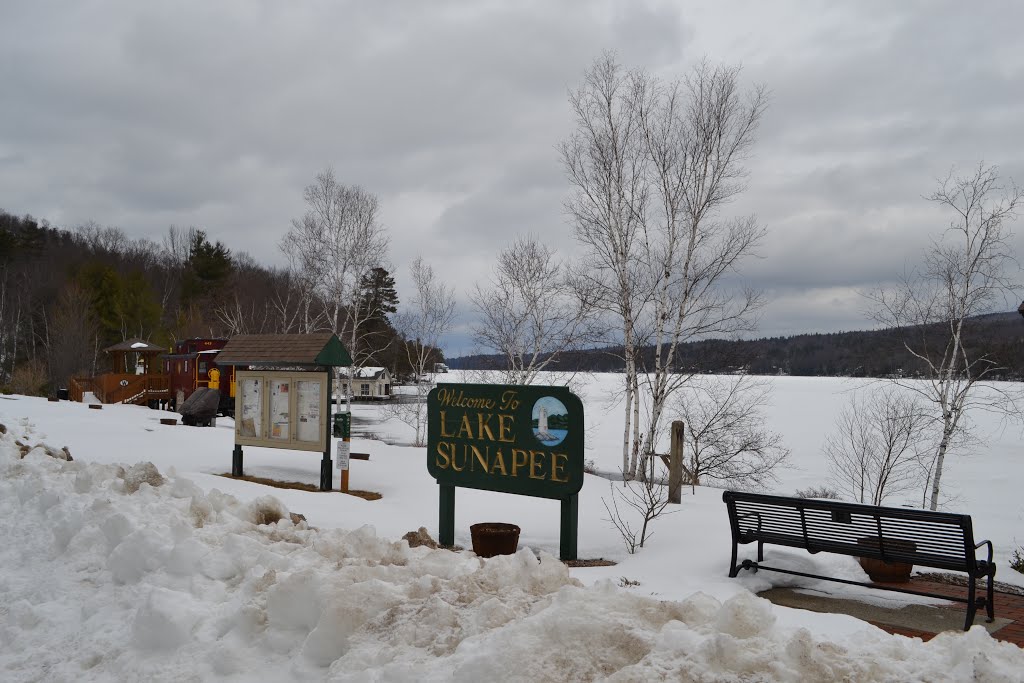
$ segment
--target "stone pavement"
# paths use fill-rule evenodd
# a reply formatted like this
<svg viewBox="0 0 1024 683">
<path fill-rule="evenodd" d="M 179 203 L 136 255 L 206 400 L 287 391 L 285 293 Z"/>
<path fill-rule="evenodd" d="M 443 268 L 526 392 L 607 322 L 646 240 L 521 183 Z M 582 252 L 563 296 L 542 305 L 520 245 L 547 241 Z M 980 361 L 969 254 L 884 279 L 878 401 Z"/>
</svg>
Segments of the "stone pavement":
<svg viewBox="0 0 1024 683">
<path fill-rule="evenodd" d="M 966 608 L 964 603 L 952 602 L 937 606 L 912 605 L 901 608 L 884 608 L 850 599 L 794 591 L 787 589 L 774 589 L 759 594 L 777 604 L 822 612 L 844 613 L 864 620 L 890 633 L 929 640 L 942 630 L 962 631 Z M 986 623 L 985 609 L 977 611 L 974 623 L 987 628 L 993 637 L 1024 647 L 1024 596 L 996 590 L 994 599 L 996 620 L 991 624 Z M 916 590 L 959 597 L 966 597 L 966 587 L 938 582 L 914 576 L 909 583 L 900 586 Z M 900 595 L 878 591 L 879 595 Z"/>
</svg>

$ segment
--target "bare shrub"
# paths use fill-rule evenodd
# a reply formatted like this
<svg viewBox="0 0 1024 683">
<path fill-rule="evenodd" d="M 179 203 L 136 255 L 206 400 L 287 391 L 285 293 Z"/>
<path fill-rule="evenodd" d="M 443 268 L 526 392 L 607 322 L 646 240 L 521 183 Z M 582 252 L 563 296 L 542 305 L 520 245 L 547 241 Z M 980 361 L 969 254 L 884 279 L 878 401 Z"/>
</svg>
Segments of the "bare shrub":
<svg viewBox="0 0 1024 683">
<path fill-rule="evenodd" d="M 12 373 L 9 387 L 12 393 L 30 396 L 41 396 L 45 394 L 45 387 L 48 379 L 45 365 L 40 360 L 31 360 L 18 365 Z"/>
<path fill-rule="evenodd" d="M 611 500 L 602 498 L 602 502 L 608 514 L 606 521 L 610 521 L 619 532 L 629 553 L 634 555 L 652 535 L 651 527 L 654 520 L 665 513 L 669 500 L 666 485 L 656 480 L 654 473 L 654 458 L 649 458 L 642 476 L 635 480 L 626 479 L 625 474 L 621 487 L 617 487 L 614 482 L 610 484 Z M 625 508 L 619 506 L 620 501 L 624 504 Z M 672 509 L 667 514 L 677 511 Z"/>
<path fill-rule="evenodd" d="M 834 432 L 829 436 L 824 448 L 835 485 L 857 502 L 881 505 L 889 496 L 917 488 L 926 471 L 921 463 L 927 462 L 934 449 L 928 433 L 934 421 L 918 397 L 894 387 L 885 387 L 870 393 L 861 392 L 853 396 L 837 418 Z"/>
<path fill-rule="evenodd" d="M 839 500 L 840 496 L 839 492 L 832 488 L 825 486 L 813 486 L 806 489 L 800 489 L 795 491 L 794 496 L 799 498 L 818 499 Z"/>
<path fill-rule="evenodd" d="M 1014 550 L 1010 563 L 1010 567 L 1014 570 L 1023 574 L 1024 574 L 1024 548 L 1019 548 Z"/>
<path fill-rule="evenodd" d="M 784 465 L 789 456 L 789 450 L 783 446 L 781 435 L 767 428 L 764 410 L 771 400 L 771 384 L 746 375 L 693 378 L 685 393 L 679 397 L 675 418 L 686 423 L 685 440 L 684 480 L 692 486 L 714 484 L 740 489 L 762 488 L 776 480 L 775 469 Z"/>
</svg>

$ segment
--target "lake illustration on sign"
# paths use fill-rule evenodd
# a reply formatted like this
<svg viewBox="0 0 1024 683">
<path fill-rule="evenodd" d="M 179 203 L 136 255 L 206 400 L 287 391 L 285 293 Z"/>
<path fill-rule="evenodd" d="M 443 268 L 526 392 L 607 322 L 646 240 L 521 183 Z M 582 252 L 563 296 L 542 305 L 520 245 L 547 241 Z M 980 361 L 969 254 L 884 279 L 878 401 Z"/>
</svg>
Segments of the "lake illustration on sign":
<svg viewBox="0 0 1024 683">
<path fill-rule="evenodd" d="M 568 411 L 562 402 L 556 398 L 550 396 L 546 396 L 537 400 L 532 409 L 532 426 L 535 437 L 545 446 L 555 446 L 561 443 L 566 437 L 568 433 L 569 423 Z"/>
</svg>

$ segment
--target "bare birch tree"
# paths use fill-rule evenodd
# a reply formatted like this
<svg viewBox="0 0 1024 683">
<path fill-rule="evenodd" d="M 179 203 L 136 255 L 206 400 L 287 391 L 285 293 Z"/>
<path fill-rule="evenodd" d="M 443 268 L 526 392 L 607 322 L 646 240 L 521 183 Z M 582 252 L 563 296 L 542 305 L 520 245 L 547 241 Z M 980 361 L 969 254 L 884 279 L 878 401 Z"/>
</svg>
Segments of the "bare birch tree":
<svg viewBox="0 0 1024 683">
<path fill-rule="evenodd" d="M 566 205 L 578 239 L 588 251 L 589 284 L 599 303 L 620 320 L 625 364 L 626 427 L 624 432 L 623 471 L 635 476 L 639 455 L 653 453 L 667 401 L 688 378 L 675 364 L 679 343 L 712 335 L 728 335 L 753 329 L 755 312 L 760 303 L 757 293 L 743 288 L 730 292 L 723 284 L 762 239 L 764 230 L 753 217 L 724 218 L 723 208 L 745 189 L 745 166 L 768 96 L 763 86 L 744 92 L 739 83 L 740 69 L 699 64 L 684 80 L 668 84 L 642 71 L 626 72 L 607 53 L 590 68 L 580 89 L 569 95 L 578 130 L 561 148 L 563 163 L 575 192 Z M 653 346 L 653 366 L 637 368 L 638 350 L 643 343 Z M 645 423 L 641 434 L 641 406 L 646 407 Z"/>
<path fill-rule="evenodd" d="M 413 299 L 398 316 L 396 327 L 403 338 L 407 360 L 417 378 L 415 403 L 395 402 L 388 406 L 394 416 L 413 427 L 415 431 L 414 446 L 421 446 L 426 444 L 426 396 L 432 385 L 423 379 L 433 372 L 434 350 L 439 347 L 441 337 L 450 330 L 455 314 L 455 299 L 453 289 L 440 281 L 432 267 L 417 256 L 409 268 L 414 290 Z"/>
<path fill-rule="evenodd" d="M 866 389 L 854 395 L 837 418 L 834 430 L 829 436 L 824 447 L 834 485 L 857 502 L 881 506 L 887 498 L 916 488 L 926 476 L 926 464 L 934 446 L 928 439 L 934 419 L 918 396 L 894 387 L 876 388 L 868 394 Z"/>
<path fill-rule="evenodd" d="M 347 186 L 338 182 L 329 167 L 317 175 L 314 182 L 305 188 L 304 194 L 307 210 L 301 219 L 296 219 L 282 241 L 281 248 L 313 286 L 317 288 L 329 308 L 331 328 L 347 346 L 354 363 L 348 370 L 348 381 L 351 388 L 356 369 L 365 364 L 373 350 L 363 344 L 364 323 L 379 313 L 368 309 L 358 295 L 359 284 L 368 273 L 386 260 L 389 242 L 385 229 L 379 219 L 379 202 L 376 196 L 357 186 Z"/>
<path fill-rule="evenodd" d="M 647 379 L 651 401 L 643 454 L 653 454 L 667 401 L 688 378 L 674 363 L 679 344 L 710 336 L 728 336 L 756 328 L 753 314 L 762 304 L 758 293 L 748 288 L 730 292 L 722 283 L 753 250 L 766 233 L 753 216 L 722 218 L 721 210 L 747 187 L 744 163 L 749 154 L 758 124 L 767 104 L 767 91 L 760 86 L 744 94 L 739 85 L 739 67 L 714 67 L 702 62 L 681 83 L 665 84 L 648 77 L 644 79 L 640 118 L 653 187 L 645 226 L 647 260 L 654 286 L 649 316 L 654 357 Z"/>
<path fill-rule="evenodd" d="M 476 344 L 502 354 L 505 362 L 502 383 L 527 385 L 533 383 L 540 372 L 556 368 L 561 353 L 578 347 L 593 336 L 589 321 L 591 303 L 586 294 L 587 287 L 577 287 L 565 263 L 558 259 L 554 251 L 534 235 L 518 239 L 501 251 L 492 276 L 486 285 L 477 284 L 470 296 L 480 320 L 472 329 Z"/>
<path fill-rule="evenodd" d="M 559 146 L 561 159 L 573 191 L 564 208 L 573 225 L 576 238 L 587 250 L 581 273 L 598 309 L 616 317 L 620 321 L 624 368 L 624 420 L 622 450 L 624 476 L 635 471 L 636 450 L 639 446 L 639 410 L 636 324 L 647 299 L 647 275 L 642 258 L 643 219 L 649 194 L 634 78 L 617 63 L 613 54 L 606 53 L 585 72 L 583 84 L 568 95 L 577 130 Z"/>
<path fill-rule="evenodd" d="M 991 356 L 973 351 L 968 339 L 971 318 L 995 310 L 1014 286 L 1009 270 L 1014 263 L 1009 222 L 1015 218 L 1024 190 L 1012 183 L 1007 187 L 1001 186 L 997 169 L 980 163 L 972 173 L 960 177 L 951 172 L 928 198 L 954 215 L 947 229 L 927 249 L 922 267 L 904 276 L 897 287 L 869 294 L 875 305 L 873 316 L 878 323 L 898 329 L 905 347 L 920 363 L 925 381 L 893 380 L 923 396 L 936 409 L 940 431 L 932 463 L 930 510 L 938 509 L 945 458 L 964 418 L 972 407 L 1020 418 L 1020 394 L 987 381 L 1002 368 Z M 984 385 L 989 390 L 977 391 Z"/>
</svg>

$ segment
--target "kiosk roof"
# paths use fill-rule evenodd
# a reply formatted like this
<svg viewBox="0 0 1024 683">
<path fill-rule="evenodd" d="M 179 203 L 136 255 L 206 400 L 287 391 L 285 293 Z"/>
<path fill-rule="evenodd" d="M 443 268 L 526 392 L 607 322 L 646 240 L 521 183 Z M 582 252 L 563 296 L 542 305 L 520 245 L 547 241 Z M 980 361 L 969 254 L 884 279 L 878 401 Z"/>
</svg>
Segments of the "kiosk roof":
<svg viewBox="0 0 1024 683">
<path fill-rule="evenodd" d="M 350 354 L 334 334 L 327 332 L 322 333 L 300 334 L 239 335 L 231 338 L 217 356 L 217 363 L 223 365 L 299 365 L 341 367 L 352 365 Z"/>
</svg>

